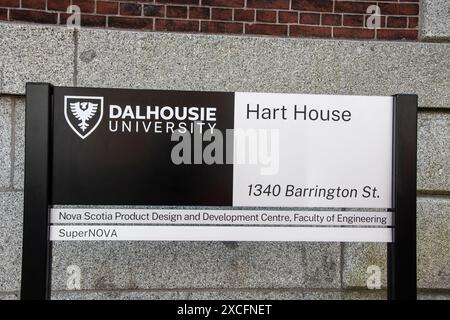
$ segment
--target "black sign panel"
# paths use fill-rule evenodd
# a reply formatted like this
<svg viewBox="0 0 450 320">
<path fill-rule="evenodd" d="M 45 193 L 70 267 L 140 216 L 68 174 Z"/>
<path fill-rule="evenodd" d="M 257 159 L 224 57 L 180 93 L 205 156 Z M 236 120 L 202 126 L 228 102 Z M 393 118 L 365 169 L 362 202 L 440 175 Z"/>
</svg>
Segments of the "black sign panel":
<svg viewBox="0 0 450 320">
<path fill-rule="evenodd" d="M 190 132 L 204 130 L 213 127 L 222 131 L 233 128 L 234 114 L 234 93 L 112 89 L 76 88 L 55 87 L 54 92 L 52 146 L 52 178 L 51 203 L 71 205 L 191 205 L 232 206 L 232 185 L 233 169 L 231 164 L 216 165 L 198 164 L 174 164 L 171 159 L 172 148 L 180 141 L 170 141 L 173 130 L 181 129 Z"/>
</svg>

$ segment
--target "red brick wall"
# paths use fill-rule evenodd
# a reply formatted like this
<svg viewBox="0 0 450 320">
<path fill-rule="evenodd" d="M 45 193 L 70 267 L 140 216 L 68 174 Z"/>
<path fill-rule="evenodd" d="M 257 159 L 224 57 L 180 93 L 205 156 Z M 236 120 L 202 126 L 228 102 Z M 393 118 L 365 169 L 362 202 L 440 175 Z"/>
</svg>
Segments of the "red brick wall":
<svg viewBox="0 0 450 320">
<path fill-rule="evenodd" d="M 381 1 L 359 0 L 350 1 L 338 0 L 162 0 L 156 1 L 150 0 L 14 0 L 0 0 L 0 20 L 22 22 L 30 22 L 46 24 L 65 24 L 69 15 L 65 11 L 70 4 L 78 5 L 81 10 L 81 25 L 90 27 L 134 29 L 162 31 L 218 33 L 264 35 L 276 36 L 369 39 L 395 40 L 400 39 L 416 40 L 418 34 L 419 0 L 385 0 Z M 374 30 L 366 27 L 367 20 L 370 15 L 366 13 L 368 6 L 377 4 L 381 10 L 381 29 Z"/>
</svg>

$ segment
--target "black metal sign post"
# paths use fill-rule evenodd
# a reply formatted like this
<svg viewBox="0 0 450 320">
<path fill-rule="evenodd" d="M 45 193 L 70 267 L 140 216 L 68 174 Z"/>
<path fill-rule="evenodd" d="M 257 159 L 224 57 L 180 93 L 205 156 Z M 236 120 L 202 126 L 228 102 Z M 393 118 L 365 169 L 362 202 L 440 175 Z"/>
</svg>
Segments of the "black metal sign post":
<svg viewBox="0 0 450 320">
<path fill-rule="evenodd" d="M 98 205 L 105 201 L 109 204 L 134 205 L 151 204 L 145 203 L 149 193 L 154 197 L 158 190 L 151 192 L 139 190 L 141 184 L 135 184 L 134 189 L 123 196 L 125 200 L 108 198 L 108 192 L 114 193 L 118 187 L 112 183 L 110 172 L 122 164 L 119 158 L 103 167 L 86 168 L 85 162 L 102 163 L 105 152 L 114 152 L 118 154 L 130 154 L 131 150 L 118 150 L 124 146 L 134 145 L 128 136 L 121 137 L 121 144 L 100 150 L 105 145 L 100 137 L 92 137 L 90 144 L 83 144 L 78 140 L 70 138 L 74 133 L 54 119 L 68 119 L 62 110 L 54 108 L 55 101 L 71 98 L 72 90 L 76 89 L 78 94 L 85 96 L 92 100 L 101 90 L 117 100 L 126 99 L 123 91 L 112 89 L 63 88 L 41 83 L 28 83 L 26 89 L 26 114 L 24 216 L 21 295 L 21 300 L 44 300 L 50 298 L 51 278 L 51 250 L 49 209 L 55 204 L 81 204 Z M 393 243 L 388 244 L 388 299 L 393 300 L 416 299 L 416 168 L 417 132 L 417 95 L 395 95 L 394 99 L 393 130 L 393 198 L 392 210 L 394 214 Z M 173 205 L 184 205 L 195 191 L 201 194 L 202 200 L 210 206 L 227 206 L 231 198 L 230 166 L 219 169 L 215 166 L 195 166 L 184 172 L 175 166 L 163 163 L 156 173 L 147 172 L 145 178 L 153 182 L 163 176 L 166 189 L 174 190 Z M 216 92 L 207 93 L 175 91 L 165 97 L 174 103 L 185 102 L 190 100 L 210 104 L 212 100 L 222 106 L 217 111 L 221 120 L 217 122 L 217 128 L 221 130 L 233 124 L 233 116 L 228 107 L 234 101 L 233 94 Z M 128 181 L 141 174 L 141 164 L 134 162 L 135 166 L 126 172 L 119 180 Z M 71 174 L 94 179 L 89 181 L 89 190 L 79 190 L 79 181 L 71 178 L 67 171 Z M 203 182 L 207 186 L 198 192 L 189 186 L 191 177 L 204 177 Z M 139 98 L 143 93 L 156 102 L 160 98 L 161 92 L 142 91 L 134 90 L 133 95 Z M 145 157 L 146 163 L 154 163 L 160 155 L 140 149 L 140 157 Z M 163 150 L 162 155 L 167 150 L 162 137 L 145 137 Z M 76 159 L 68 159 L 70 150 L 77 150 Z M 210 185 L 218 186 L 224 190 L 212 193 Z M 167 202 L 163 193 L 161 197 L 151 200 Z M 97 193 L 95 187 L 99 190 L 105 183 L 108 189 Z M 79 197 L 69 198 L 77 189 L 80 193 Z M 75 203 L 65 203 L 68 198 L 74 199 Z M 145 141 L 142 136 L 137 136 L 141 143 Z M 183 179 L 175 179 L 180 172 Z M 90 172 L 85 170 L 94 170 L 94 175 Z M 150 203 L 157 206 L 162 203 Z M 98 131 L 106 130 L 103 126 Z"/>
<path fill-rule="evenodd" d="M 50 160 L 51 156 L 51 135 L 52 105 L 53 87 L 49 84 L 31 83 L 26 85 L 26 114 L 25 137 L 26 144 L 25 151 L 25 171 L 24 202 L 23 237 L 21 291 L 21 300 L 42 300 L 50 298 L 51 269 L 51 243 L 49 239 L 49 217 L 51 182 L 50 176 L 51 168 Z"/>
<path fill-rule="evenodd" d="M 388 300 L 409 300 L 416 299 L 416 183 L 417 161 L 417 95 L 394 95 L 394 123 L 393 170 L 393 207 L 394 215 L 393 242 L 388 244 Z"/>
</svg>

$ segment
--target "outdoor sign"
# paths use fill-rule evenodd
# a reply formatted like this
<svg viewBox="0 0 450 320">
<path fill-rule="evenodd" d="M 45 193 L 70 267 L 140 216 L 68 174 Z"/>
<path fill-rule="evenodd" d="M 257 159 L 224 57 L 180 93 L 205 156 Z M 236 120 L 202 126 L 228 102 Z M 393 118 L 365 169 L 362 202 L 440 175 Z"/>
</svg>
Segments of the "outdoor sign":
<svg viewBox="0 0 450 320">
<path fill-rule="evenodd" d="M 28 84 L 27 89 L 25 208 L 24 227 L 24 263 L 28 249 L 38 245 L 30 239 L 42 238 L 43 261 L 49 258 L 49 241 L 101 240 L 264 241 L 299 241 L 386 242 L 395 248 L 413 239 L 410 234 L 415 222 L 415 166 L 417 97 L 410 95 L 384 96 L 356 96 L 270 93 L 173 91 L 55 87 L 45 84 Z M 401 253 L 393 253 L 391 259 L 397 259 Z M 407 249 L 408 257 L 416 254 Z M 400 231 L 402 221 L 406 227 Z"/>
</svg>

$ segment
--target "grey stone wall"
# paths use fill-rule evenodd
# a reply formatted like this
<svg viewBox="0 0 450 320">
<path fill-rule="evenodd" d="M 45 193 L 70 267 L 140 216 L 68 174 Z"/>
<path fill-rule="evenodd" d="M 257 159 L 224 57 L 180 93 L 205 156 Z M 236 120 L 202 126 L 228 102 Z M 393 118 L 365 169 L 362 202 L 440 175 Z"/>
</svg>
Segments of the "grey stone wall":
<svg viewBox="0 0 450 320">
<path fill-rule="evenodd" d="M 450 41 L 450 0 L 421 0 L 420 34 L 420 36 L 423 40 L 438 41 Z"/>
<path fill-rule="evenodd" d="M 27 81 L 46 81 L 58 85 L 137 88 L 274 92 L 387 95 L 401 92 L 418 94 L 420 107 L 418 139 L 418 282 L 420 299 L 450 299 L 450 58 L 450 43 L 376 42 L 267 38 L 92 30 L 86 29 L 76 32 L 63 28 L 12 25 L 3 23 L 0 28 L 0 299 L 16 299 L 20 294 L 24 144 L 24 86 Z M 385 244 L 213 242 L 89 242 L 70 243 L 58 242 L 53 245 L 53 298 L 58 299 L 193 299 L 216 298 L 335 299 L 380 299 L 385 297 L 386 271 L 386 253 Z M 366 290 L 367 268 L 370 264 L 382 267 L 383 290 Z M 67 289 L 67 267 L 74 264 L 81 268 L 81 289 L 73 291 Z"/>
</svg>

